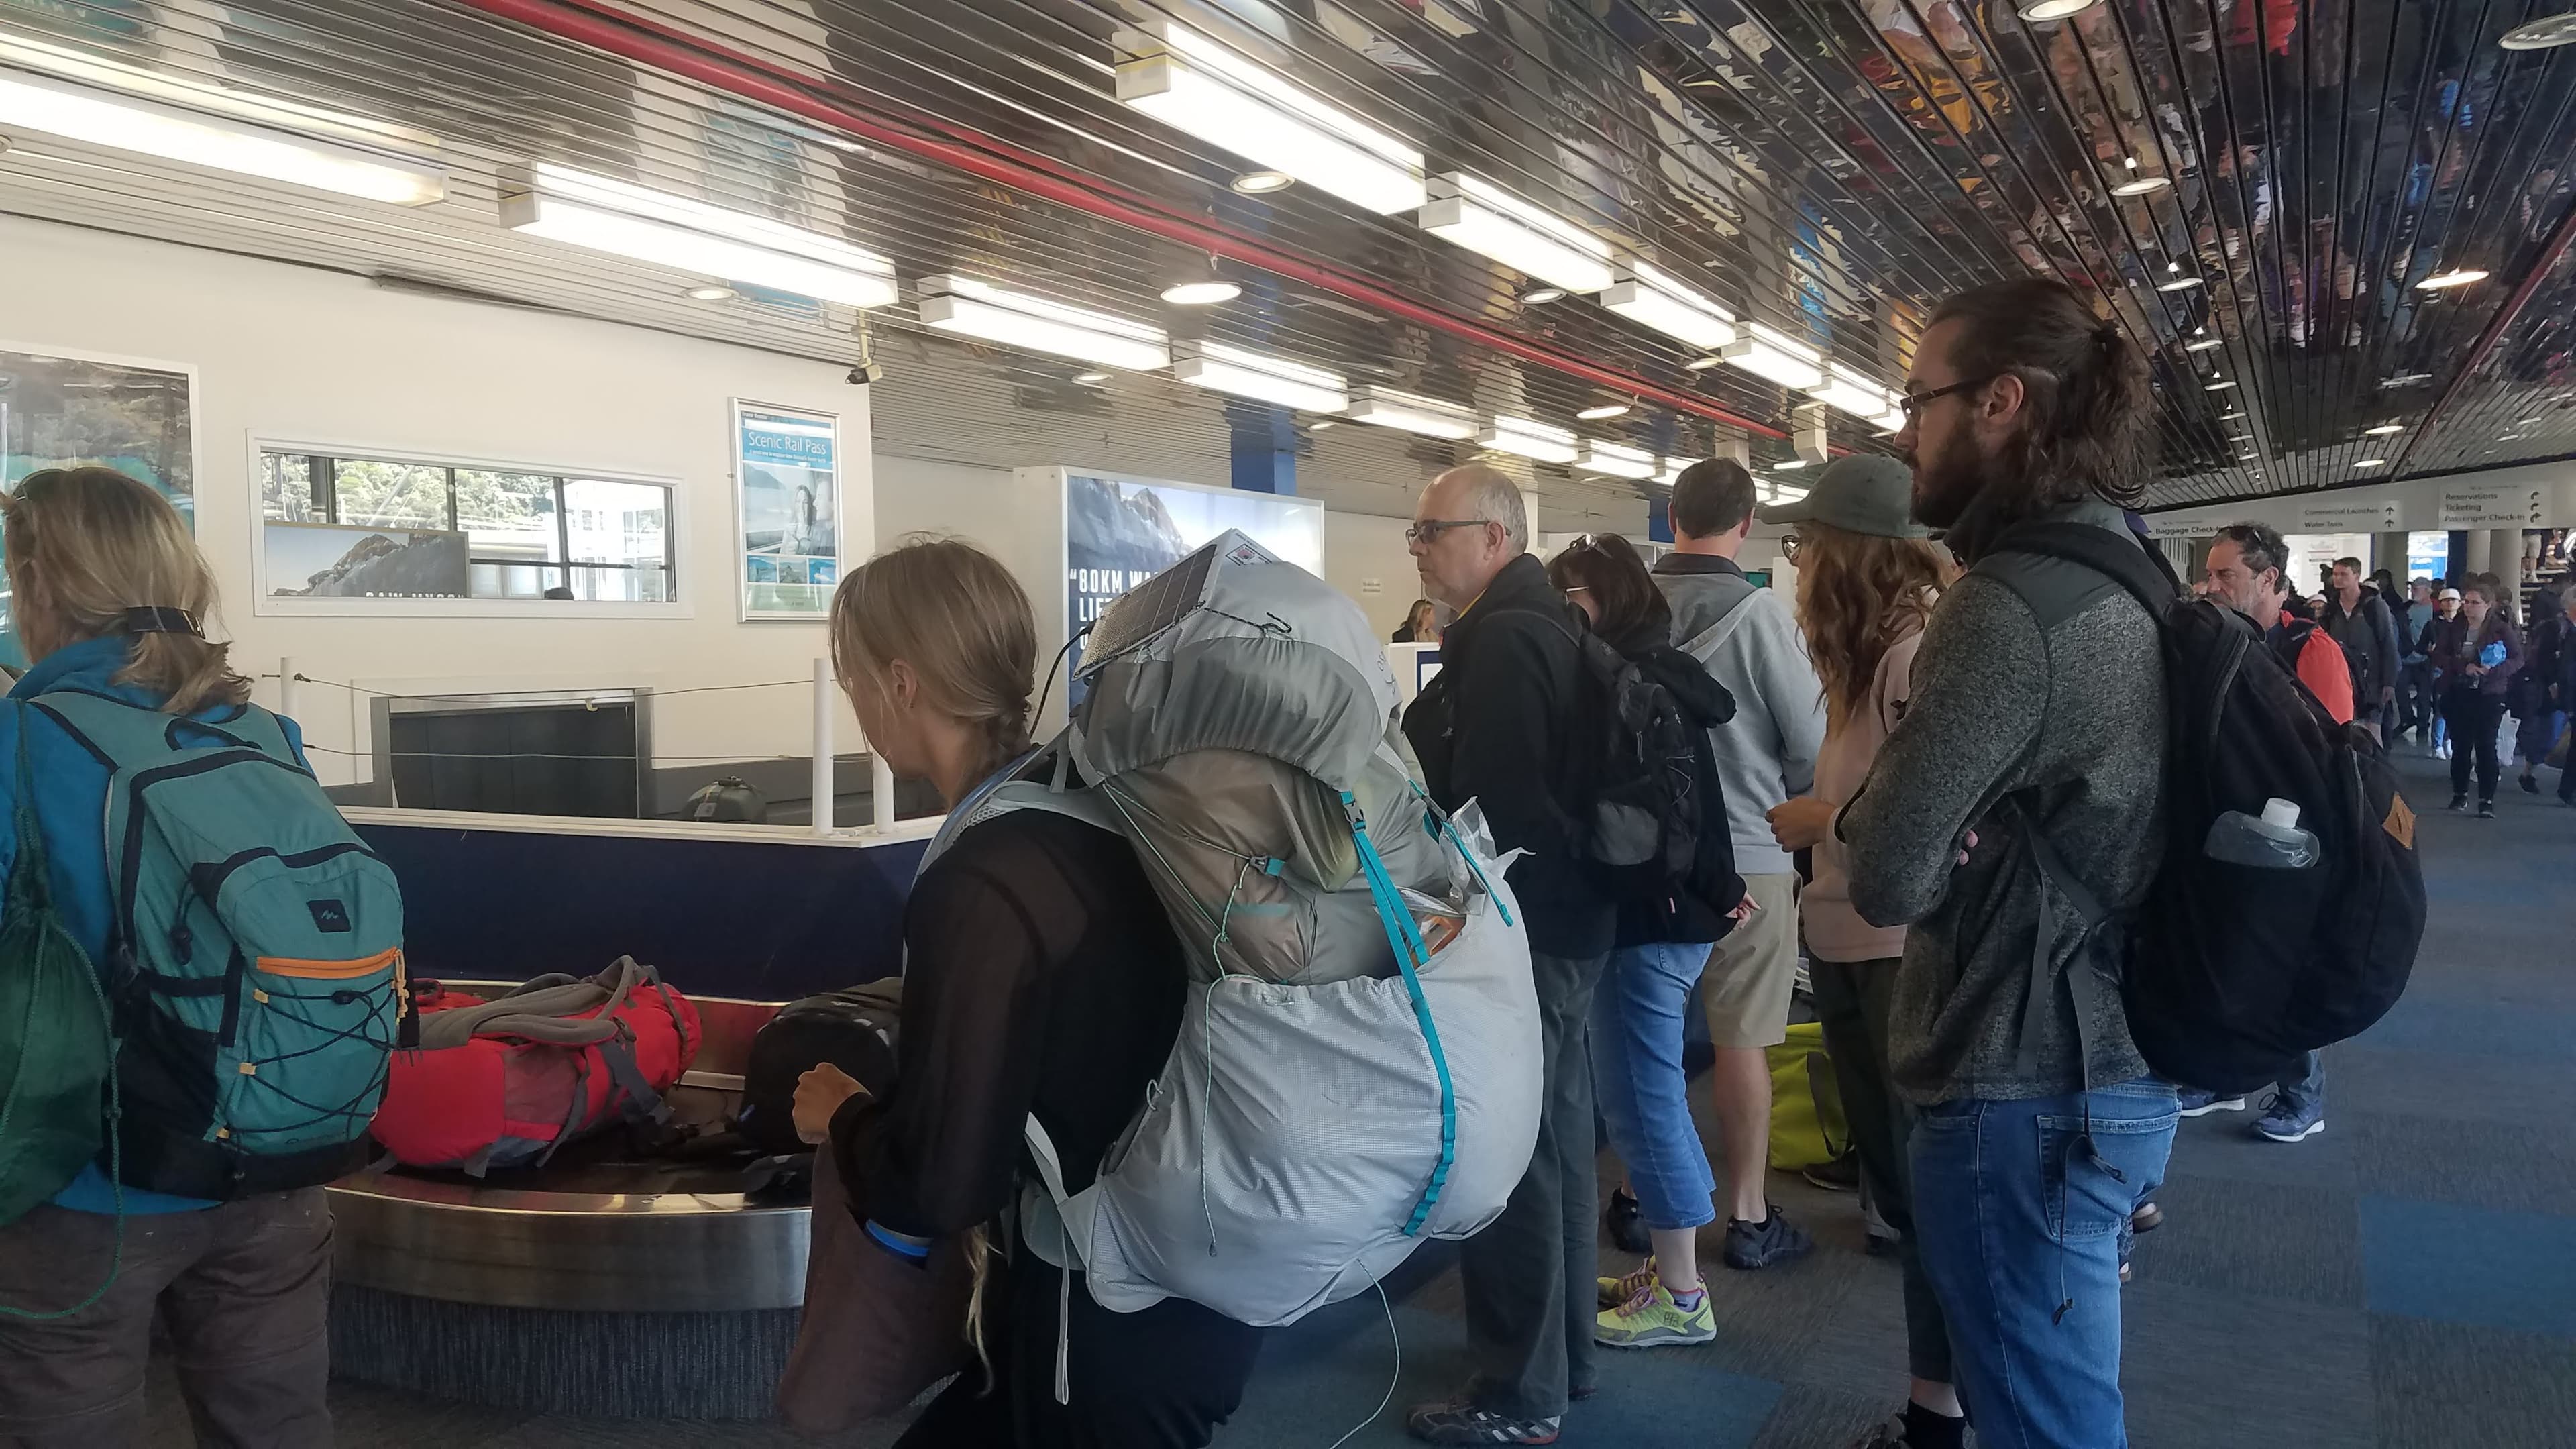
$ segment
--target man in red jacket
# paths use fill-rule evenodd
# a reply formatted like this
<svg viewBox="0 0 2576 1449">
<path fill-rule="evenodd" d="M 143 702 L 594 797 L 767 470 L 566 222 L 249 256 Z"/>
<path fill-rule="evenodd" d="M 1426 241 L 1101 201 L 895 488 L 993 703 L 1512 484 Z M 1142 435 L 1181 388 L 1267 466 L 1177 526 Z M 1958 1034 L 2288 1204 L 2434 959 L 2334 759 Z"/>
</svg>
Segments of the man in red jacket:
<svg viewBox="0 0 2576 1449">
<path fill-rule="evenodd" d="M 2225 602 L 2264 628 L 2267 644 L 2338 724 L 2351 722 L 2355 712 L 2353 680 L 2343 649 L 2325 628 L 2285 612 L 2287 547 L 2277 531 L 2256 522 L 2222 528 L 2207 557 L 2208 596 Z M 2309 1051 L 2297 1079 L 2279 1081 L 2272 1103 L 2254 1125 L 2255 1133 L 2275 1141 L 2296 1142 L 2323 1130 L 2321 1054 Z M 2180 1110 L 2184 1116 L 2200 1116 L 2216 1110 L 2242 1110 L 2246 1104 L 2241 1096 L 2223 1098 L 2185 1085 L 2179 1090 Z"/>
</svg>

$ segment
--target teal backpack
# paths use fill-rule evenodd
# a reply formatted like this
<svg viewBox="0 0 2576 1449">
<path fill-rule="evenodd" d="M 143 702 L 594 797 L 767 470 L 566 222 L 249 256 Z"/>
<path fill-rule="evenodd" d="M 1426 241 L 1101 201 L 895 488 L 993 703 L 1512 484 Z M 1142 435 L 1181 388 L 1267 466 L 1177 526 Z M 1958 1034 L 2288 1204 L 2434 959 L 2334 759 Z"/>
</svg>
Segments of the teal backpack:
<svg viewBox="0 0 2576 1449">
<path fill-rule="evenodd" d="M 296 755 L 278 718 L 255 706 L 220 724 L 168 715 L 85 692 L 57 691 L 32 703 L 111 771 L 104 830 L 111 916 L 102 974 L 118 1035 L 120 1181 L 145 1190 L 219 1201 L 321 1184 L 362 1165 L 367 1128 L 382 1092 L 403 1004 L 403 908 L 394 874 L 355 834 Z"/>
</svg>

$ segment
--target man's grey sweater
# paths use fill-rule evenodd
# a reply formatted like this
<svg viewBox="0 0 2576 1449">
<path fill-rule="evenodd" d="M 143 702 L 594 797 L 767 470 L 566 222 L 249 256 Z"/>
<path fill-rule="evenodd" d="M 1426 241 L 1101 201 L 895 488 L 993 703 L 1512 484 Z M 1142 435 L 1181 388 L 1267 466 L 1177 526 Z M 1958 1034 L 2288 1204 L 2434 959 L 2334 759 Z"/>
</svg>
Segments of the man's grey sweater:
<svg viewBox="0 0 2576 1449">
<path fill-rule="evenodd" d="M 2068 562 L 2030 558 L 2030 571 L 2075 570 L 2082 600 L 2045 633 L 2020 592 L 1973 569 L 1945 594 L 1924 630 L 1907 714 L 1879 751 L 1865 785 L 1836 822 L 1849 854 L 1853 906 L 1872 924 L 1911 926 L 1892 994 L 1890 1068 L 1900 1092 L 1920 1105 L 1961 1098 L 2020 1099 L 2080 1091 L 2087 1075 L 2065 978 L 2083 932 L 2074 910 L 2052 891 L 2053 947 L 2045 985 L 2054 1000 L 2023 1041 L 2041 899 L 2039 870 L 2023 837 L 2025 819 L 2034 820 L 2073 872 L 2112 912 L 2136 908 L 2149 889 L 2161 855 L 2166 702 L 2157 626 L 2121 586 Z M 2089 1080 L 2103 1086 L 2147 1074 L 2125 1024 L 2116 979 L 2098 970 Z M 1971 566 L 1998 526 L 1971 516 L 1950 537 Z M 2128 533 L 2117 510 L 2091 502 L 2047 515 Z"/>
<path fill-rule="evenodd" d="M 1673 643 L 1690 651 L 1736 702 L 1733 718 L 1709 733 L 1727 804 L 1736 871 L 1743 876 L 1789 874 L 1794 868 L 1791 856 L 1780 849 L 1767 817 L 1770 809 L 1811 790 L 1826 723 L 1822 689 L 1791 613 L 1772 590 L 1755 585 L 1731 559 L 1675 552 L 1658 561 L 1653 573 L 1673 613 Z"/>
</svg>

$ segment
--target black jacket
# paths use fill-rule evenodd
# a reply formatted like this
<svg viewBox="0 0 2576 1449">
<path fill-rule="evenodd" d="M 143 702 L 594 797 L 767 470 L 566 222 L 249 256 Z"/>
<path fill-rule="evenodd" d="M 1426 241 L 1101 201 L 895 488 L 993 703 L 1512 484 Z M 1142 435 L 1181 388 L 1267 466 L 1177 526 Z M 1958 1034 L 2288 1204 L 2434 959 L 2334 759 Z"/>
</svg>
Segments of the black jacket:
<svg viewBox="0 0 2576 1449">
<path fill-rule="evenodd" d="M 1668 900 L 1619 904 L 1615 943 L 1622 947 L 1647 944 L 1717 942 L 1736 925 L 1728 914 L 1743 900 L 1746 886 L 1734 866 L 1733 843 L 1722 777 L 1716 765 L 1710 731 L 1732 720 L 1736 702 L 1696 658 L 1672 645 L 1668 626 L 1654 629 L 1649 636 L 1613 641 L 1623 655 L 1636 664 L 1641 674 L 1669 691 L 1695 724 L 1695 778 L 1701 821 L 1687 888 Z"/>
<path fill-rule="evenodd" d="M 2355 607 L 2347 613 L 2338 596 L 2329 590 L 2321 599 L 2318 620 L 2346 651 L 2348 660 L 2360 660 L 2368 676 L 2355 678 L 2356 717 L 2372 719 L 2379 705 L 2379 691 L 2394 684 L 2401 653 L 2393 613 L 2374 587 L 2365 585 L 2358 590 Z"/>
<path fill-rule="evenodd" d="M 1601 955 L 1614 945 L 1614 909 L 1591 882 L 1573 851 L 1576 812 L 1567 807 L 1568 749 L 1579 693 L 1577 640 L 1583 619 L 1552 587 L 1538 558 L 1526 555 L 1513 559 L 1442 637 L 1442 669 L 1406 711 L 1402 723 L 1433 799 L 1446 811 L 1479 799 L 1498 848 L 1529 851 L 1507 877 L 1528 918 L 1531 949 L 1544 954 L 1577 958 Z"/>
</svg>

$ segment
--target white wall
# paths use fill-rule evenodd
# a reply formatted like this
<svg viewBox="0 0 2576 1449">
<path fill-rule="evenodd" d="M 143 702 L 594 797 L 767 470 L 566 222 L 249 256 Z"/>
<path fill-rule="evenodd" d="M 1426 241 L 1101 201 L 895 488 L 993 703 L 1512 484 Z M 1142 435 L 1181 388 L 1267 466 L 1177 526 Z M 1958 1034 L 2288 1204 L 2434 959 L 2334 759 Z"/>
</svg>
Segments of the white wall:
<svg viewBox="0 0 2576 1449">
<path fill-rule="evenodd" d="M 843 549 L 860 558 L 874 550 L 867 397 L 831 365 L 627 327 L 377 289 L 352 276 L 0 216 L 0 347 L 176 362 L 196 368 L 196 528 L 228 603 L 220 618 L 245 673 L 273 673 L 286 655 L 307 675 L 397 692 L 643 686 L 659 689 L 810 679 L 812 659 L 826 650 L 822 625 L 738 623 L 728 401 L 736 396 L 836 412 L 843 418 Z M 258 512 L 249 454 L 254 435 L 677 478 L 681 618 L 282 618 L 252 612 L 251 539 Z M 810 737 L 810 690 L 799 687 L 665 698 L 654 711 L 656 757 L 805 755 Z M 298 708 L 326 782 L 365 777 L 338 751 L 367 751 L 366 706 L 346 690 L 304 685 Z M 857 728 L 842 706 L 837 747 L 857 748 Z"/>
<path fill-rule="evenodd" d="M 1325 570 L 1327 580 L 1360 603 L 1379 637 L 1388 637 L 1403 624 L 1410 606 L 1420 596 L 1421 582 L 1403 535 L 1411 520 L 1327 511 L 1325 518 Z"/>
</svg>

